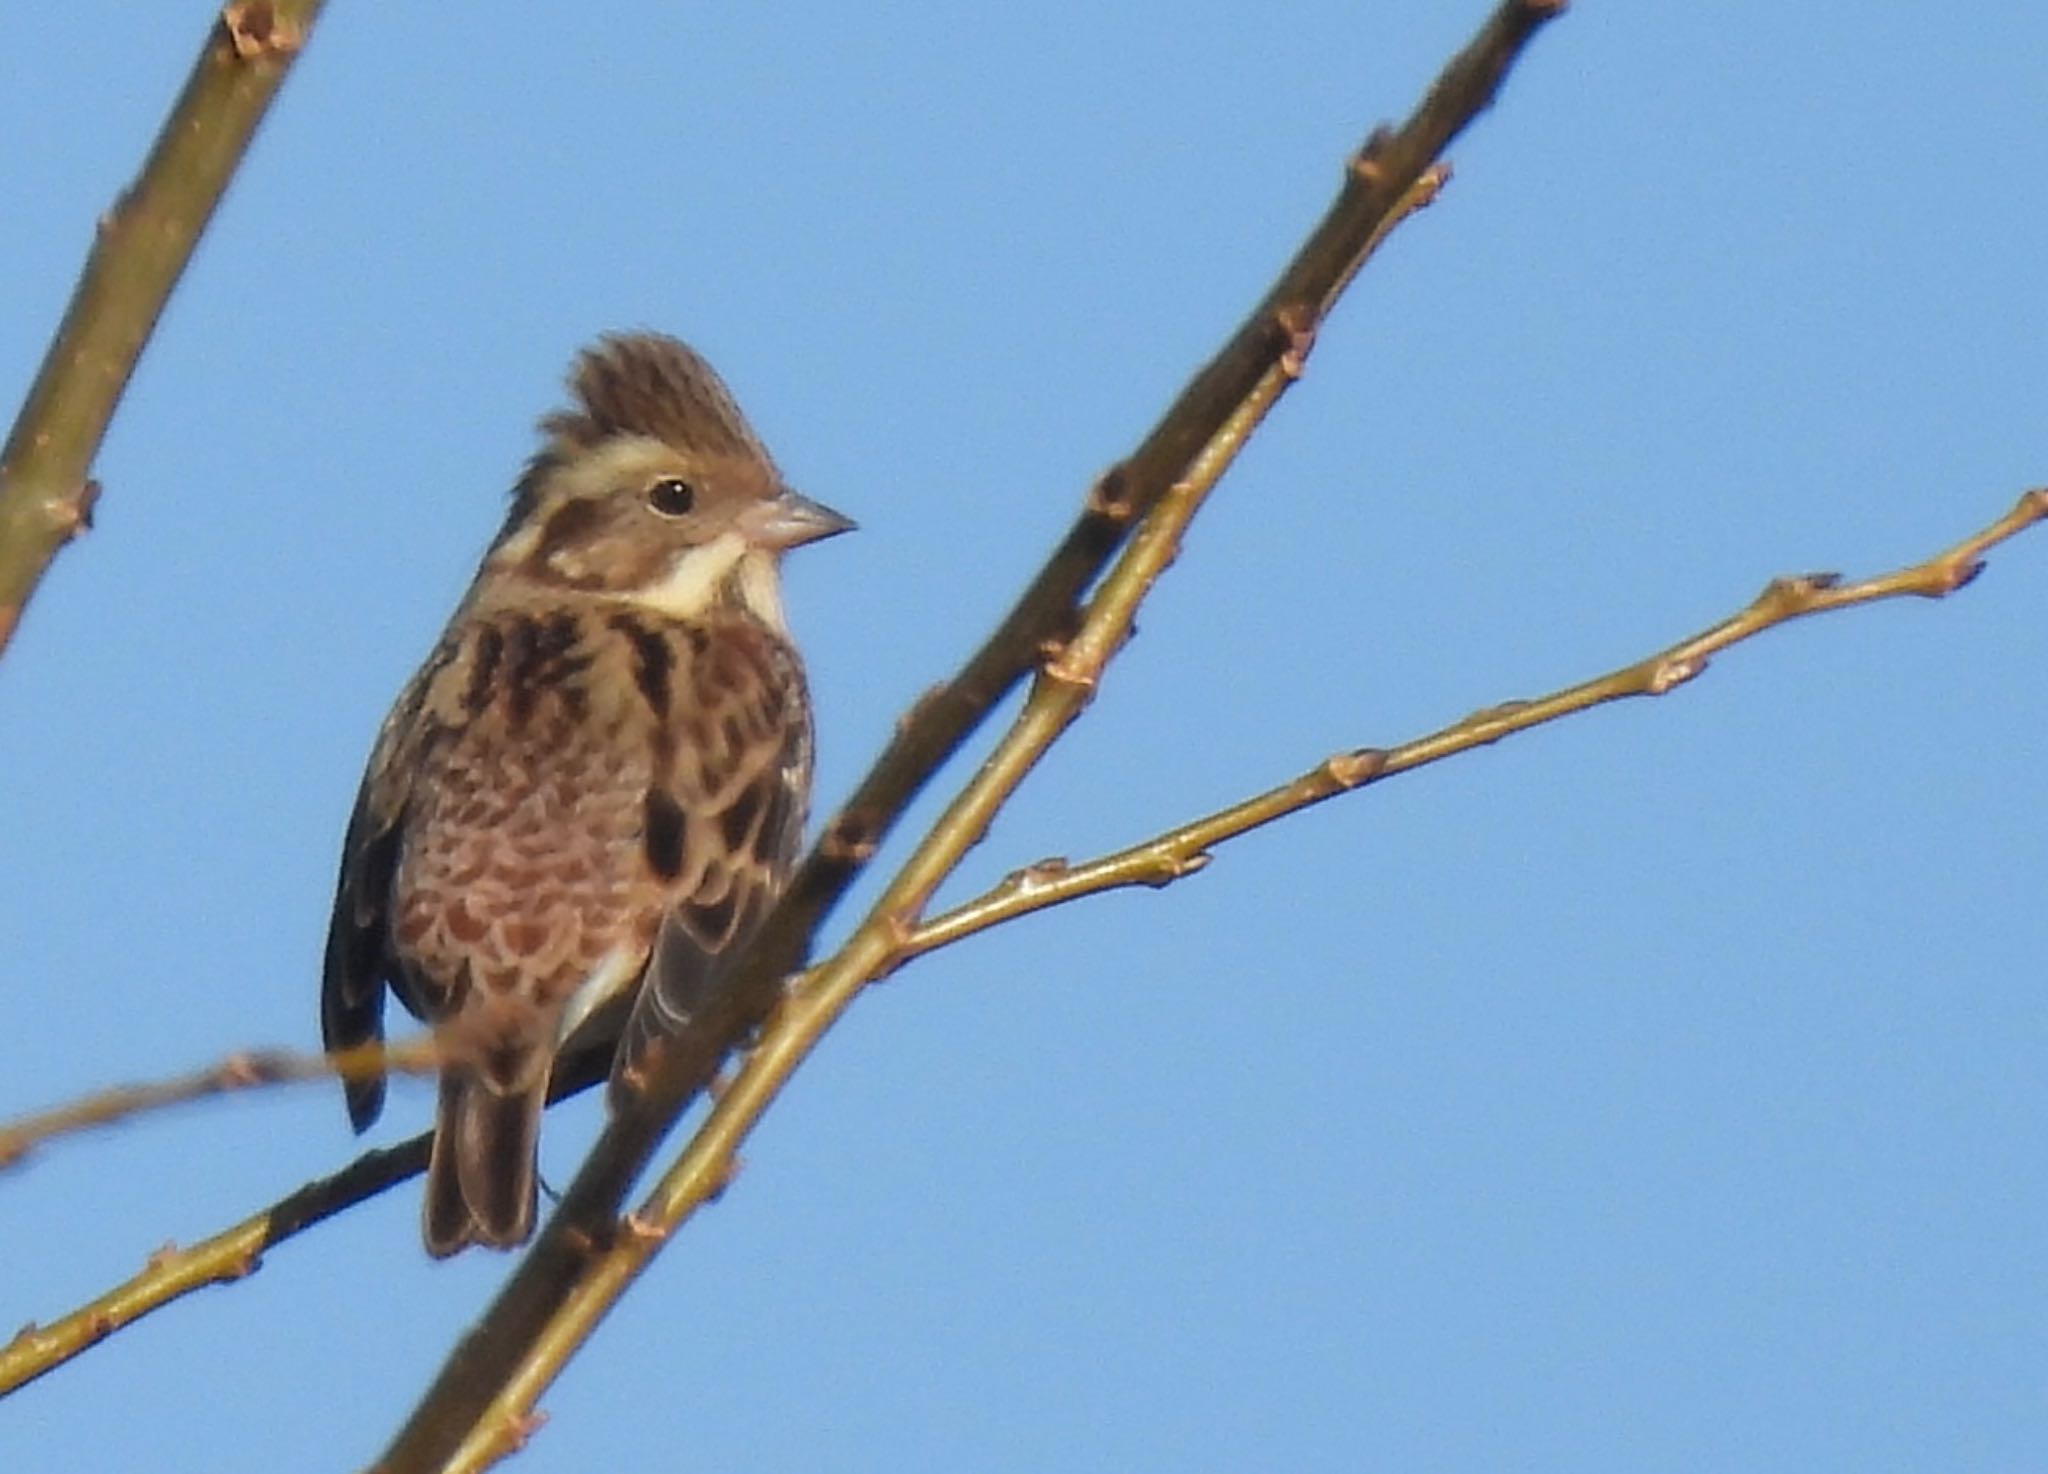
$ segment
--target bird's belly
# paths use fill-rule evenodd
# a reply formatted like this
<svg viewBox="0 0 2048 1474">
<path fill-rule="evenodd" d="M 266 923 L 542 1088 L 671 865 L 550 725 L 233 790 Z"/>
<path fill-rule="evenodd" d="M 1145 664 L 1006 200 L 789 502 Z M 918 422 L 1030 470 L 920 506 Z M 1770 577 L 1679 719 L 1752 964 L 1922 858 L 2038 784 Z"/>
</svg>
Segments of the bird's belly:
<svg viewBox="0 0 2048 1474">
<path fill-rule="evenodd" d="M 458 743 L 409 824 L 392 897 L 393 938 L 402 963 L 421 983 L 427 1017 L 451 1011 L 477 990 L 534 1005 L 551 1031 L 555 1014 L 600 965 L 619 972 L 622 958 L 645 958 L 661 902 L 643 859 L 644 796 L 649 778 L 647 758 L 551 722 L 546 742 L 529 744 Z"/>
</svg>

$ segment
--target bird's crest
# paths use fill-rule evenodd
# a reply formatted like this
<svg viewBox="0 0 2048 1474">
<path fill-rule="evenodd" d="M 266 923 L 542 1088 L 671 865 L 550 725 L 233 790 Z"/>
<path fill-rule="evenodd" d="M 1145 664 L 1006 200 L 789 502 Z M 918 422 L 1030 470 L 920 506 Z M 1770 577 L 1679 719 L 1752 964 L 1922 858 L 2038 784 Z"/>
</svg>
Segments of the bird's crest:
<svg viewBox="0 0 2048 1474">
<path fill-rule="evenodd" d="M 676 339 L 650 332 L 604 336 L 579 355 L 568 380 L 577 407 L 549 414 L 541 422 L 541 430 L 564 449 L 583 449 L 620 434 L 650 436 L 682 449 L 704 453 L 767 457 L 719 376 L 700 355 Z"/>
</svg>

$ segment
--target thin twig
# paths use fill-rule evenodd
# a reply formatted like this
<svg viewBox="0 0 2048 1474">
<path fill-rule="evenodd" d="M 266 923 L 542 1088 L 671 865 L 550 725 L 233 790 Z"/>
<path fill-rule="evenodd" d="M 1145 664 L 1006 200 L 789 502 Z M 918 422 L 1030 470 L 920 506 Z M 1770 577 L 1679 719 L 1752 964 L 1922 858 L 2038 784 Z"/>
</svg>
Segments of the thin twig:
<svg viewBox="0 0 2048 1474">
<path fill-rule="evenodd" d="M 269 1249 L 335 1215 L 419 1175 L 425 1168 L 433 1133 L 424 1132 L 388 1147 L 367 1151 L 334 1173 L 307 1183 L 260 1211 L 188 1249 L 165 1248 L 152 1254 L 143 1269 L 113 1290 L 45 1325 L 30 1324 L 0 1350 L 0 1396 L 54 1369 L 117 1330 L 197 1289 L 246 1277 L 260 1265 L 261 1256 Z M 594 1041 L 578 1047 L 572 1040 L 571 1053 L 558 1060 L 550 1088 L 550 1102 L 575 1094 L 606 1078 L 611 1051 Z"/>
<path fill-rule="evenodd" d="M 388 1046 L 376 1042 L 330 1055 L 273 1049 L 237 1051 L 212 1066 L 168 1080 L 118 1086 L 95 1092 L 76 1101 L 0 1125 L 0 1172 L 19 1165 L 33 1150 L 55 1137 L 112 1124 L 145 1112 L 259 1086 L 335 1078 L 350 1080 L 378 1077 L 388 1071 L 411 1074 L 430 1073 L 438 1067 L 438 1056 L 430 1038 L 423 1037 Z"/>
<path fill-rule="evenodd" d="M 292 62 L 301 49 L 324 0 L 235 0 L 214 22 L 193 70 L 139 174 L 100 221 L 98 235 L 66 312 L 0 455 L 0 653 L 4 650 L 35 587 L 62 546 L 89 526 L 98 486 L 87 478 L 90 466 L 147 338 Z"/>
<path fill-rule="evenodd" d="M 1775 579 L 1746 608 L 1710 628 L 1630 665 L 1534 700 L 1510 702 L 1483 710 L 1426 735 L 1390 748 L 1363 748 L 1333 755 L 1291 781 L 1108 855 L 1075 865 L 1056 858 L 1023 867 L 986 892 L 913 929 L 903 943 L 900 960 L 907 961 L 1009 920 L 1091 894 L 1132 886 L 1162 887 L 1205 867 L 1215 846 L 1330 798 L 1613 700 L 1665 694 L 1700 674 L 1713 654 L 1795 618 L 1906 596 L 1943 597 L 1974 579 L 1985 552 L 2048 517 L 2048 487 L 2025 492 L 2010 512 L 1948 550 L 1890 573 L 1845 584 L 1824 573 Z"/>
<path fill-rule="evenodd" d="M 45 1325 L 27 1324 L 0 1351 L 0 1396 L 48 1372 L 150 1312 L 205 1286 L 239 1280 L 256 1270 L 266 1250 L 390 1186 L 423 1172 L 432 1136 L 422 1134 L 392 1147 L 366 1153 L 333 1175 L 308 1183 L 264 1210 L 199 1243 L 183 1249 L 168 1245 L 152 1253 L 143 1269 L 121 1285 L 76 1310 Z"/>
</svg>

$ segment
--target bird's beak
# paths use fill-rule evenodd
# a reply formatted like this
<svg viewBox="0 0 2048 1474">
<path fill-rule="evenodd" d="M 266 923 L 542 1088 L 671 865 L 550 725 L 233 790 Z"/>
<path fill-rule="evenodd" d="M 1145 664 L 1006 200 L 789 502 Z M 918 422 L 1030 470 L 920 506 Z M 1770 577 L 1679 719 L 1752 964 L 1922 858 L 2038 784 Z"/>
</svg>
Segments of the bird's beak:
<svg viewBox="0 0 2048 1474">
<path fill-rule="evenodd" d="M 793 490 L 785 488 L 778 496 L 744 510 L 740 517 L 740 529 L 747 542 L 753 546 L 779 552 L 856 529 L 857 525 L 853 520 Z"/>
</svg>

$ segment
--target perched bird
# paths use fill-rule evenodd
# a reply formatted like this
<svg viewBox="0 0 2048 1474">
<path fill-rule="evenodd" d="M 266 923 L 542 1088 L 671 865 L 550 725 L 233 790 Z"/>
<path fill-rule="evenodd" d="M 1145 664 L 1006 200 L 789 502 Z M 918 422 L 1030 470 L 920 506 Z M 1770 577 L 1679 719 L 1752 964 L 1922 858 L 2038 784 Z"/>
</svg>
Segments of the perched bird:
<svg viewBox="0 0 2048 1474">
<path fill-rule="evenodd" d="M 509 1248 L 532 1233 L 538 1126 L 558 1048 L 604 1004 L 613 1022 L 639 984 L 665 912 L 685 985 L 708 980 L 764 916 L 792 866 L 807 807 L 813 749 L 807 686 L 778 598 L 781 553 L 852 528 L 850 520 L 790 490 L 708 363 L 666 336 L 606 337 L 581 355 L 569 379 L 576 405 L 540 421 L 545 442 L 513 489 L 509 514 L 437 646 L 397 699 L 377 738 L 346 834 L 323 972 L 322 1033 L 330 1051 L 381 1039 L 385 987 L 433 1028 L 441 1060 L 437 1121 L 425 1191 L 424 1243 L 439 1258 L 473 1243 Z M 359 1131 L 382 1111 L 382 1075 L 346 1084 L 348 1112 Z M 658 1007 L 634 1018 L 641 1037 L 665 1027 Z"/>
</svg>

